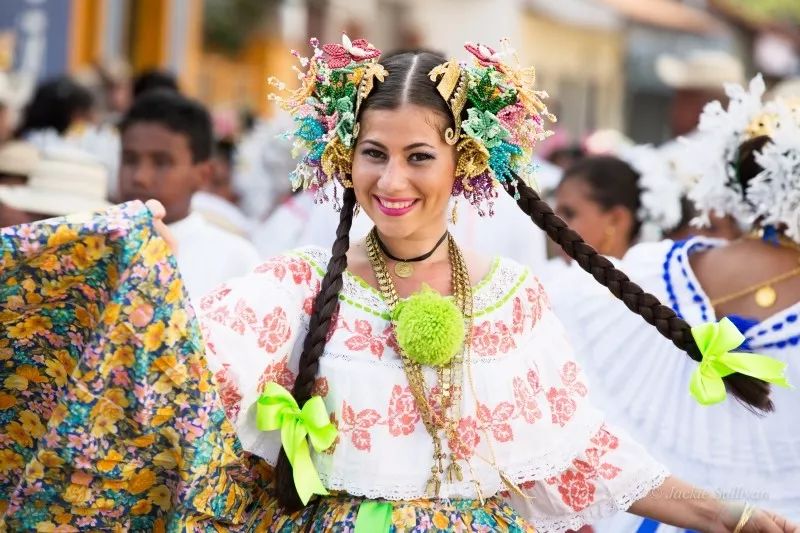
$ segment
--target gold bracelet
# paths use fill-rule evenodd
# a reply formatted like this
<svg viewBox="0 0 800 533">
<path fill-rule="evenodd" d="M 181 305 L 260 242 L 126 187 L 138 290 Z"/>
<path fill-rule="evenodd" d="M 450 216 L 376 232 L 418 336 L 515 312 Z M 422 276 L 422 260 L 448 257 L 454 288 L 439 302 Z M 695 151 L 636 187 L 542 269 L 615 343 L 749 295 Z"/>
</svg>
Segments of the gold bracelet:
<svg viewBox="0 0 800 533">
<path fill-rule="evenodd" d="M 757 508 L 747 503 L 744 508 L 741 515 L 739 520 L 735 528 L 733 533 L 741 533 L 741 532 L 749 521 L 756 509 Z"/>
</svg>

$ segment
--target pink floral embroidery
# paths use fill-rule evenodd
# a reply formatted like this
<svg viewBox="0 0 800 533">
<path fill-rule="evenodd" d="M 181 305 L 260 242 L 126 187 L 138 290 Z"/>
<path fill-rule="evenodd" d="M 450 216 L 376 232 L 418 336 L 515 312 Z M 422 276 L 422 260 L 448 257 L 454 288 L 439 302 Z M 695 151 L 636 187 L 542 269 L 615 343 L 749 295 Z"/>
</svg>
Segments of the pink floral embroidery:
<svg viewBox="0 0 800 533">
<path fill-rule="evenodd" d="M 312 395 L 317 395 L 323 397 L 323 398 L 327 396 L 329 391 L 329 386 L 327 378 L 323 377 L 317 377 L 315 380 L 314 385 L 312 389 Z"/>
<path fill-rule="evenodd" d="M 269 353 L 274 353 L 291 337 L 291 328 L 285 311 L 280 307 L 276 307 L 273 311 L 265 315 L 259 332 L 258 345 L 263 348 Z"/>
<path fill-rule="evenodd" d="M 496 326 L 499 340 L 499 350 L 503 353 L 507 353 L 516 348 L 516 344 L 513 338 L 511 331 L 505 323 L 499 321 L 494 325 Z"/>
<path fill-rule="evenodd" d="M 339 327 L 340 317 L 339 319 L 339 315 L 341 307 L 338 304 L 331 317 L 326 336 L 326 342 L 329 342 Z"/>
<path fill-rule="evenodd" d="M 568 470 L 560 475 L 558 482 L 559 483 L 558 490 L 565 504 L 566 504 L 576 512 L 580 512 L 590 506 L 593 502 L 595 498 L 595 485 L 585 478 L 583 473 L 572 470 Z"/>
<path fill-rule="evenodd" d="M 523 332 L 526 315 L 522 307 L 522 303 L 521 298 L 515 297 L 513 301 L 512 322 L 512 333 L 519 334 Z"/>
<path fill-rule="evenodd" d="M 558 490 L 564 502 L 577 512 L 583 510 L 593 503 L 595 494 L 595 484 L 592 482 L 598 479 L 610 480 L 616 478 L 622 470 L 618 466 L 603 461 L 603 457 L 610 451 L 617 448 L 619 444 L 618 438 L 609 432 L 605 425 L 590 439 L 594 447 L 590 447 L 585 450 L 585 459 L 577 458 L 572 461 L 572 467 L 558 476 L 548 479 L 547 483 L 551 485 L 559 484 Z"/>
<path fill-rule="evenodd" d="M 254 270 L 255 273 L 272 273 L 275 278 L 282 281 L 286 274 L 287 270 L 284 263 L 286 259 L 280 258 L 275 258 L 258 265 Z"/>
<path fill-rule="evenodd" d="M 208 319 L 221 324 L 227 324 L 230 313 L 228 307 L 225 305 L 223 305 L 209 312 L 204 316 Z"/>
<path fill-rule="evenodd" d="M 220 398 L 227 415 L 230 420 L 235 421 L 238 417 L 242 396 L 239 390 L 234 377 L 230 371 L 230 365 L 225 363 L 220 370 L 216 372 L 215 377 Z"/>
<path fill-rule="evenodd" d="M 551 309 L 551 305 L 549 297 L 544 287 L 539 279 L 535 277 L 534 281 L 537 287 L 531 288 L 527 288 L 527 291 L 529 302 L 537 302 L 539 310 L 539 318 L 544 310 L 548 310 Z"/>
<path fill-rule="evenodd" d="M 352 407 L 345 401 L 342 406 L 342 419 L 343 425 L 340 430 L 344 434 L 349 433 L 351 437 L 351 441 L 356 449 L 369 452 L 371 449 L 371 437 L 369 429 L 380 421 L 380 416 L 377 411 L 370 409 L 365 409 L 360 411 L 356 414 Z"/>
<path fill-rule="evenodd" d="M 225 285 L 221 285 L 208 294 L 203 297 L 200 302 L 200 306 L 201 310 L 205 311 L 209 309 L 212 305 L 220 301 L 231 292 L 231 289 Z"/>
<path fill-rule="evenodd" d="M 518 411 L 528 424 L 532 424 L 543 417 L 542 413 L 533 394 L 520 377 L 513 378 L 513 389 L 516 406 Z"/>
<path fill-rule="evenodd" d="M 245 326 L 253 328 L 257 321 L 256 314 L 254 310 L 246 304 L 244 300 L 240 299 L 235 306 L 233 319 L 230 324 L 230 328 L 241 335 L 243 335 L 245 330 Z"/>
<path fill-rule="evenodd" d="M 308 285 L 311 279 L 311 267 L 306 261 L 295 259 L 291 259 L 288 264 L 289 271 L 291 272 L 294 283 L 297 285 L 303 284 Z"/>
<path fill-rule="evenodd" d="M 388 424 L 390 434 L 394 436 L 408 435 L 414 432 L 416 426 L 420 420 L 420 415 L 417 409 L 416 403 L 409 387 L 404 388 L 399 385 L 394 385 L 389 402 L 388 416 L 386 420 Z"/>
<path fill-rule="evenodd" d="M 496 355 L 499 342 L 499 337 L 496 332 L 492 332 L 492 326 L 489 321 L 485 321 L 480 324 L 473 327 L 472 348 L 476 355 L 485 356 L 492 356 Z"/>
<path fill-rule="evenodd" d="M 312 294 L 305 298 L 303 305 L 303 309 L 306 314 L 310 316 L 313 312 L 316 297 L 321 287 L 321 284 L 319 280 L 315 280 L 314 288 L 313 289 Z M 338 311 L 338 303 L 337 305 L 337 313 Z"/>
<path fill-rule="evenodd" d="M 449 440 L 448 444 L 451 451 L 455 454 L 458 459 L 468 459 L 473 455 L 474 451 L 480 440 L 477 421 L 471 417 L 465 417 L 460 420 L 456 432 L 455 439 Z"/>
<path fill-rule="evenodd" d="M 288 356 L 286 356 L 265 368 L 259 380 L 258 391 L 262 392 L 266 384 L 270 382 L 275 382 L 287 389 L 292 389 L 296 376 L 288 367 Z"/>
<path fill-rule="evenodd" d="M 573 394 L 584 397 L 588 392 L 586 385 L 578 381 L 579 368 L 576 362 L 572 361 L 569 361 L 562 366 L 561 375 L 562 382 L 569 390 Z"/>
<path fill-rule="evenodd" d="M 393 340 L 392 328 L 390 324 L 379 335 L 374 335 L 372 325 L 366 320 L 356 320 L 354 328 L 341 319 L 341 326 L 352 334 L 344 343 L 346 347 L 354 351 L 369 350 L 373 355 L 380 359 L 383 355 L 385 347 Z"/>
<path fill-rule="evenodd" d="M 530 369 L 527 374 L 528 382 L 534 395 L 539 394 L 542 390 L 538 373 L 537 369 Z"/>
<path fill-rule="evenodd" d="M 488 406 L 478 403 L 477 417 L 484 427 L 488 428 L 498 442 L 508 442 L 513 440 L 513 433 L 511 425 L 506 422 L 512 418 L 514 413 L 514 407 L 511 403 L 505 402 L 501 402 L 492 411 Z"/>
<path fill-rule="evenodd" d="M 572 399 L 567 389 L 551 387 L 548 391 L 546 396 L 550 405 L 552 422 L 563 427 L 572 417 L 576 410 L 577 405 L 574 399 Z"/>
</svg>

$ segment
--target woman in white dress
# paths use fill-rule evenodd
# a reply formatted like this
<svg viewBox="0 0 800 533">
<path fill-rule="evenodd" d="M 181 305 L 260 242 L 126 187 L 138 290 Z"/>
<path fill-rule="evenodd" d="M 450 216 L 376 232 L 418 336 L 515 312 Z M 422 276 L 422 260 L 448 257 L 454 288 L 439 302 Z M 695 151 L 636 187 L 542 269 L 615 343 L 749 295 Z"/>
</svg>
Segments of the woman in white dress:
<svg viewBox="0 0 800 533">
<path fill-rule="evenodd" d="M 728 317 L 744 335 L 739 341 L 743 350 L 770 355 L 789 364 L 789 381 L 797 382 L 800 353 L 800 133 L 796 110 L 781 102 L 762 105 L 763 82 L 756 77 L 748 89 L 727 87 L 731 100 L 727 111 L 716 101 L 703 112 L 700 128 L 706 135 L 698 136 L 685 154 L 702 177 L 689 192 L 702 214 L 732 215 L 753 229 L 744 237 L 731 242 L 703 237 L 635 245 L 618 264 L 633 280 L 663 301 L 691 325 Z M 767 417 L 755 417 L 731 402 L 701 407 L 686 394 L 686 384 L 694 366 L 676 356 L 677 348 L 660 342 L 658 336 L 582 272 L 572 268 L 547 289 L 559 315 L 565 322 L 592 385 L 592 399 L 678 475 L 713 489 L 719 495 L 749 499 L 800 519 L 800 433 L 795 422 L 799 402 L 796 391 L 777 388 L 773 393 L 775 412 Z M 598 527 L 602 532 L 654 531 L 659 524 L 623 515 Z"/>
</svg>

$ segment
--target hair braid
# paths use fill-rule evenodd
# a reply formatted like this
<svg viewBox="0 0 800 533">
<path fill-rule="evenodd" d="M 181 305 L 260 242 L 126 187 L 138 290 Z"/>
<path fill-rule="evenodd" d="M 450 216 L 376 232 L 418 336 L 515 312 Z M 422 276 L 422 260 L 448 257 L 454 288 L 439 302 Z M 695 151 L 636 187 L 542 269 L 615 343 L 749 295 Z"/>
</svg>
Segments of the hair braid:
<svg viewBox="0 0 800 533">
<path fill-rule="evenodd" d="M 654 296 L 646 292 L 638 285 L 630 280 L 627 275 L 615 267 L 611 262 L 583 240 L 579 234 L 570 228 L 534 190 L 518 178 L 516 186 L 506 187 L 507 192 L 515 198 L 518 205 L 526 215 L 587 272 L 608 289 L 632 311 L 641 316 L 667 338 L 696 361 L 701 361 L 702 356 L 691 334 L 691 326 L 669 307 L 664 305 Z M 741 374 L 732 374 L 723 378 L 730 392 L 747 406 L 757 411 L 772 411 L 773 405 L 769 397 L 769 386 L 766 382 Z"/>
<path fill-rule="evenodd" d="M 299 362 L 299 367 L 292 391 L 293 397 L 301 407 L 310 397 L 319 366 L 319 360 L 323 352 L 332 317 L 338 305 L 338 296 L 343 284 L 342 275 L 348 265 L 346 255 L 350 245 L 349 238 L 356 198 L 353 188 L 347 188 L 344 192 L 339 224 L 336 231 L 336 238 L 332 247 L 332 254 L 315 301 Z M 279 501 L 286 510 L 293 511 L 303 507 L 294 485 L 292 469 L 284 450 L 282 448 L 275 468 L 276 492 Z"/>
</svg>

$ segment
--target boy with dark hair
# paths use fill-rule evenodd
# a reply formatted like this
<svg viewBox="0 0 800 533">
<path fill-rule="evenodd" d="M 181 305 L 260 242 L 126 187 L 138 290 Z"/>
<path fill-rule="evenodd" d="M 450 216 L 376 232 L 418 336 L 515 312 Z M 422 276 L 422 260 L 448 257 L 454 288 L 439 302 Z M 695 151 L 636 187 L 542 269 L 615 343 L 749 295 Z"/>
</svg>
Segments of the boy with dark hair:
<svg viewBox="0 0 800 533">
<path fill-rule="evenodd" d="M 169 226 L 177 243 L 176 253 L 180 269 L 191 297 L 196 299 L 223 281 L 246 273 L 257 263 L 258 257 L 254 247 L 243 238 L 227 233 L 209 223 L 199 214 L 191 211 L 191 197 L 210 181 L 213 171 L 211 159 L 213 138 L 210 116 L 202 105 L 177 93 L 166 91 L 153 91 L 136 100 L 121 122 L 122 157 L 119 177 L 120 193 L 123 201 L 155 199 L 160 201 L 166 209 L 164 220 Z"/>
<path fill-rule="evenodd" d="M 168 71 L 154 70 L 145 71 L 137 76 L 133 82 L 133 96 L 134 100 L 151 91 L 160 90 L 170 91 L 178 93 L 180 92 L 178 83 L 174 75 Z"/>
</svg>

